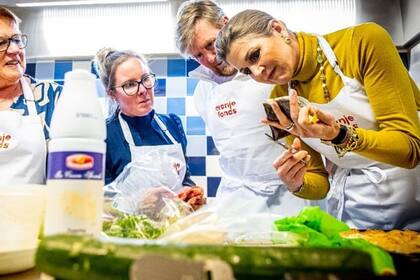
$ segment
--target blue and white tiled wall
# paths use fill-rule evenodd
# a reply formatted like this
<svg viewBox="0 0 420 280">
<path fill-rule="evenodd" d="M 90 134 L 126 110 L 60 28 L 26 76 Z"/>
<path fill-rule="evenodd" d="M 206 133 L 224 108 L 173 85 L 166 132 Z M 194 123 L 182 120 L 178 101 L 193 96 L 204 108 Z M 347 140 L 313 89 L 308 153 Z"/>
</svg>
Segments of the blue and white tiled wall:
<svg viewBox="0 0 420 280">
<path fill-rule="evenodd" d="M 160 58 L 149 60 L 149 65 L 158 78 L 158 85 L 155 91 L 155 101 L 154 105 L 155 109 L 158 113 L 175 113 L 181 118 L 188 141 L 187 151 L 192 178 L 197 184 L 204 187 L 209 197 L 215 196 L 220 179 L 221 174 L 218 162 L 218 152 L 214 145 L 213 140 L 206 129 L 203 121 L 199 116 L 195 109 L 193 101 L 193 95 L 195 87 L 198 81 L 187 77 L 188 72 L 196 68 L 198 65 L 194 60 L 187 60 L 180 58 Z M 91 60 L 28 60 L 26 73 L 39 80 L 52 80 L 63 85 L 64 76 L 65 72 L 75 69 L 84 69 L 93 72 Z M 105 91 L 99 79 L 98 81 L 98 96 L 106 112 L 105 103 Z"/>
</svg>

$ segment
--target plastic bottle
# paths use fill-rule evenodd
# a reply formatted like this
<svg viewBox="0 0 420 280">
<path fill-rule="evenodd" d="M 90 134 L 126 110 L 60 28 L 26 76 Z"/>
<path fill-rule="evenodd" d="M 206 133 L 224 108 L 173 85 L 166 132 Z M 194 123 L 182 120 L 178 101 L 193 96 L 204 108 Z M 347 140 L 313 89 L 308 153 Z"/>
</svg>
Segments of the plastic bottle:
<svg viewBox="0 0 420 280">
<path fill-rule="evenodd" d="M 102 220 L 105 152 L 106 147 L 104 140 L 106 136 L 105 122 L 100 103 L 96 93 L 95 75 L 83 70 L 75 70 L 66 73 L 63 91 L 58 101 L 51 121 L 50 140 L 48 144 L 47 193 L 47 201 L 45 219 L 45 235 L 61 233 L 98 235 L 102 228 Z"/>
</svg>

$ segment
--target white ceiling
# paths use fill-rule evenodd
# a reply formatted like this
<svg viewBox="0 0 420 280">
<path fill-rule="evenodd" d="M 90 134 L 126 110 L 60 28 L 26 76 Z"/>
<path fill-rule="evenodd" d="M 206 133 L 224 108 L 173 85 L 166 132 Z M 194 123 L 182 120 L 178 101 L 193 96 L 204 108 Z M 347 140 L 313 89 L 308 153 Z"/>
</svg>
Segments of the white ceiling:
<svg viewBox="0 0 420 280">
<path fill-rule="evenodd" d="M 12 7 L 16 7 L 16 4 L 19 3 L 25 3 L 42 2 L 60 1 L 75 1 L 73 0 L 0 0 L 0 5 L 2 5 Z M 120 1 L 116 0 L 115 3 L 117 3 Z"/>
<path fill-rule="evenodd" d="M 2 5 L 14 7 L 16 6 L 16 3 L 21 3 L 38 2 L 47 2 L 52 0 L 0 0 L 0 5 Z M 70 1 L 68 0 L 60 0 L 63 1 Z"/>
</svg>

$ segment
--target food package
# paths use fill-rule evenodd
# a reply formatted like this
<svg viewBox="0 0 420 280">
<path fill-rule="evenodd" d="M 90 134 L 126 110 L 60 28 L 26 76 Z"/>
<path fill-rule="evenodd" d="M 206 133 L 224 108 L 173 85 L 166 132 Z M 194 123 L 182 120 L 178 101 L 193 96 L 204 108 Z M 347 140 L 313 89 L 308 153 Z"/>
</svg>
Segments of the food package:
<svg viewBox="0 0 420 280">
<path fill-rule="evenodd" d="M 384 249 L 390 252 L 402 254 L 420 254 L 420 233 L 415 231 L 409 230 L 393 230 L 389 231 L 379 230 L 362 230 L 350 229 L 352 230 L 345 231 L 340 234 L 343 238 L 356 239 L 358 238 L 363 239 Z"/>
</svg>

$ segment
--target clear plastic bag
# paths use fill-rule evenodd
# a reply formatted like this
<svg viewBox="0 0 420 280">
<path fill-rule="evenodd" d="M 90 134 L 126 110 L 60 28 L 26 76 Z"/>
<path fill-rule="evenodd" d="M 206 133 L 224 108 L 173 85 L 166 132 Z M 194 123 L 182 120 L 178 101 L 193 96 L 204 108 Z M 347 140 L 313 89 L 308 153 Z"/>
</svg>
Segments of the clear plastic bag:
<svg viewBox="0 0 420 280">
<path fill-rule="evenodd" d="M 295 246 L 299 243 L 298 236 L 292 233 L 282 232 L 278 232 L 274 226 L 274 221 L 285 216 L 267 213 L 264 207 L 267 201 L 254 196 L 250 193 L 249 197 L 245 196 L 246 192 L 232 192 L 218 198 L 214 201 L 188 216 L 179 220 L 168 228 L 161 239 L 174 243 L 201 244 L 232 244 L 244 246 Z"/>
<path fill-rule="evenodd" d="M 192 212 L 192 208 L 187 204 L 178 198 L 175 193 L 165 187 L 156 187 L 146 190 L 138 204 L 135 212 L 122 211 L 117 208 L 119 202 L 124 201 L 124 197 L 117 193 L 113 199 L 109 197 L 105 199 L 104 212 L 104 217 L 103 230 L 106 236 L 142 239 L 156 239 L 160 237 L 172 223 Z M 132 203 L 137 199 L 133 199 Z"/>
<path fill-rule="evenodd" d="M 142 156 L 140 160 L 134 161 L 128 164 L 117 178 L 110 184 L 105 187 L 105 196 L 111 203 L 112 207 L 124 213 L 129 214 L 144 215 L 155 221 L 170 223 L 179 218 L 189 214 L 193 210 L 190 206 L 177 197 L 177 193 L 182 189 L 180 174 L 177 173 L 177 168 L 172 165 L 171 157 L 166 153 L 160 153 L 153 151 Z"/>
</svg>

